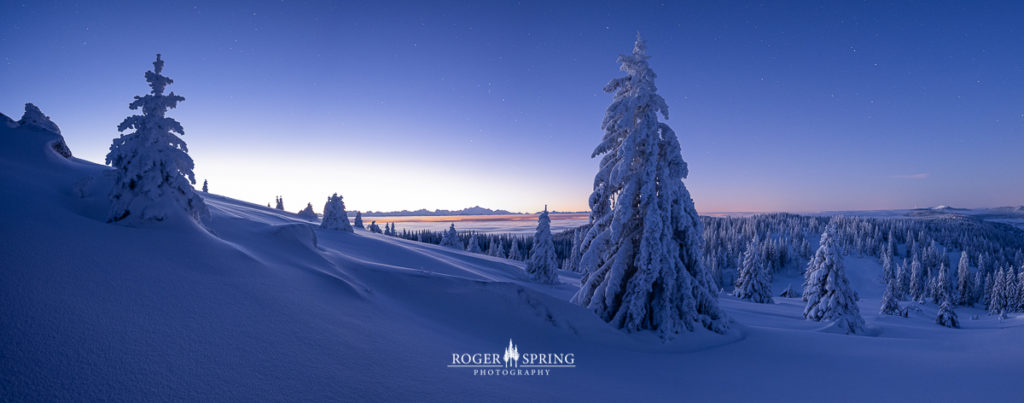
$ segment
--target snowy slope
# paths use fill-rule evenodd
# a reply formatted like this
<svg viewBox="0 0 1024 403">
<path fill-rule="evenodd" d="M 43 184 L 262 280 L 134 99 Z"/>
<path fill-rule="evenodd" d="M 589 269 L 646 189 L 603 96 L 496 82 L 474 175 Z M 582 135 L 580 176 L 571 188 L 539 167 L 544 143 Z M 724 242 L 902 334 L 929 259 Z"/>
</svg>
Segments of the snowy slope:
<svg viewBox="0 0 1024 403">
<path fill-rule="evenodd" d="M 965 330 L 946 329 L 933 324 L 935 306 L 925 305 L 908 319 L 877 318 L 880 268 L 870 259 L 847 258 L 851 282 L 861 295 L 861 310 L 877 337 L 842 336 L 820 330 L 826 325 L 802 320 L 800 300 L 776 298 L 777 305 L 757 305 L 722 296 L 722 305 L 737 322 L 731 335 L 697 332 L 664 345 L 652 334 L 626 334 L 612 329 L 589 312 L 568 303 L 579 276 L 563 272 L 560 286 L 530 284 L 520 263 L 364 232 L 347 233 L 322 230 L 294 215 L 221 196 L 204 195 L 213 215 L 207 230 L 189 224 L 132 228 L 105 223 L 109 168 L 56 155 L 47 145 L 56 137 L 41 129 L 0 125 L 0 187 L 3 242 L 0 249 L 0 400 L 481 401 L 565 400 L 618 401 L 883 400 L 1018 400 L 1011 392 L 1024 363 L 1024 318 L 969 320 L 973 312 L 959 311 Z M 502 352 L 510 338 L 524 351 L 574 352 L 577 367 L 554 369 L 548 377 L 473 377 L 471 369 L 447 367 L 454 352 Z M 800 278 L 776 278 L 776 294 L 790 282 L 799 287 Z"/>
</svg>

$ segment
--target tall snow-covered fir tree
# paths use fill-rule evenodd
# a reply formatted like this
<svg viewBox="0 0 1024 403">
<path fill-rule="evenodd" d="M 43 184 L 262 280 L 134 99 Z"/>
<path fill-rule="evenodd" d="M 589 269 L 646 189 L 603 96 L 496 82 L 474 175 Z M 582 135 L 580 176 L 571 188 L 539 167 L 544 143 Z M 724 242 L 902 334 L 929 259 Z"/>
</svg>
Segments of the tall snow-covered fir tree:
<svg viewBox="0 0 1024 403">
<path fill-rule="evenodd" d="M 462 243 L 454 226 L 454 223 L 452 223 L 449 229 L 442 234 L 442 238 L 439 245 L 443 246 L 462 250 L 464 247 Z"/>
<path fill-rule="evenodd" d="M 557 269 L 557 260 L 552 235 L 550 229 L 550 218 L 547 209 L 545 205 L 545 210 L 538 216 L 538 223 L 526 267 L 526 271 L 534 281 L 547 284 L 553 284 L 558 282 Z"/>
<path fill-rule="evenodd" d="M 757 246 L 759 244 L 756 237 L 750 241 L 743 255 L 742 265 L 738 268 L 738 273 L 733 294 L 740 299 L 758 303 L 773 303 L 772 296 L 770 275 L 763 256 Z"/>
<path fill-rule="evenodd" d="M 311 203 L 307 203 L 307 206 L 302 210 L 297 213 L 298 217 L 309 220 L 317 220 L 317 215 L 314 211 Z"/>
<path fill-rule="evenodd" d="M 613 326 L 629 331 L 654 330 L 665 340 L 680 332 L 702 328 L 725 333 L 730 321 L 718 307 L 717 292 L 702 264 L 703 226 L 683 181 L 689 172 L 676 135 L 668 125 L 659 121 L 659 113 L 667 119 L 667 105 L 655 89 L 655 74 L 649 67 L 645 41 L 637 37 L 632 54 L 618 57 L 626 77 L 612 79 L 604 90 L 615 95 L 602 124 L 605 134 L 591 157 L 602 157 L 589 201 L 591 226 L 582 242 L 581 287 L 571 301 L 591 310 Z"/>
<path fill-rule="evenodd" d="M 814 256 L 808 264 L 805 274 L 805 281 L 803 297 L 807 302 L 804 312 L 804 317 L 811 320 L 820 321 L 826 320 L 835 322 L 836 326 L 849 334 L 863 333 L 865 329 L 865 323 L 856 304 L 855 294 L 849 284 L 835 238 L 837 229 L 834 221 L 826 229 L 821 238 L 820 245 Z"/>
<path fill-rule="evenodd" d="M 131 224 L 146 222 L 163 222 L 179 215 L 198 221 L 208 216 L 208 209 L 193 187 L 196 182 L 193 171 L 194 163 L 188 154 L 187 144 L 178 136 L 184 134 L 182 124 L 164 115 L 185 99 L 171 92 L 165 95 L 165 87 L 174 81 L 161 74 L 164 62 L 158 53 L 153 70 L 146 72 L 145 77 L 151 88 L 150 94 L 136 97 L 129 107 L 132 111 L 142 109 L 142 115 L 131 115 L 118 125 L 119 132 L 131 131 L 114 139 L 105 161 L 115 169 L 115 179 L 110 195 L 112 202 L 108 217 L 108 222 L 123 222 Z"/>
<path fill-rule="evenodd" d="M 329 197 L 324 207 L 321 228 L 326 229 L 354 232 L 349 222 L 342 197 L 336 193 Z"/>
<path fill-rule="evenodd" d="M 204 179 L 203 185 L 202 186 L 202 190 L 204 193 L 208 193 L 208 181 Z"/>
<path fill-rule="evenodd" d="M 364 226 L 361 213 L 360 211 L 357 211 L 354 220 L 354 227 L 360 229 L 365 229 Z"/>
</svg>

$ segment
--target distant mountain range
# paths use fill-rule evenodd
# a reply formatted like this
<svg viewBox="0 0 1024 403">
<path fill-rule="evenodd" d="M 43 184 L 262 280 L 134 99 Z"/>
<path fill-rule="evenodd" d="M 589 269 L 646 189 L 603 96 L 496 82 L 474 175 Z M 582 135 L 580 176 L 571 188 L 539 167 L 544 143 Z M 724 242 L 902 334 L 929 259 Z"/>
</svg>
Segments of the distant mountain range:
<svg viewBox="0 0 1024 403">
<path fill-rule="evenodd" d="M 363 216 L 458 216 L 483 215 L 514 215 L 537 214 L 533 213 L 512 212 L 500 209 L 494 210 L 478 206 L 474 206 L 458 210 L 453 210 L 439 209 L 431 211 L 426 209 L 394 211 L 368 211 L 362 212 Z M 561 213 L 589 213 L 587 212 L 569 212 L 549 211 L 554 214 Z"/>
<path fill-rule="evenodd" d="M 900 217 L 923 218 L 968 217 L 986 221 L 999 222 L 1012 225 L 1024 230 L 1024 206 L 1010 206 L 990 208 L 959 208 L 942 205 L 936 207 L 907 209 L 860 211 L 829 211 L 811 215 L 839 215 L 869 217 Z"/>
</svg>

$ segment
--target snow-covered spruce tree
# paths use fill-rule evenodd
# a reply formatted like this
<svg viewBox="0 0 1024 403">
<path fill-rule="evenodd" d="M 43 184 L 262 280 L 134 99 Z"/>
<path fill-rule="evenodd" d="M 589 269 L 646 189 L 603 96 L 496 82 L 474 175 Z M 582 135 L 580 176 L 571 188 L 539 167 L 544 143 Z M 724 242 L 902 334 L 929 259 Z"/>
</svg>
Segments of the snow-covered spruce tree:
<svg viewBox="0 0 1024 403">
<path fill-rule="evenodd" d="M 364 226 L 362 218 L 361 212 L 357 211 L 354 220 L 354 224 L 353 224 L 355 228 L 364 229 L 365 229 Z"/>
<path fill-rule="evenodd" d="M 280 210 L 285 210 L 283 203 L 283 197 L 281 196 L 277 196 L 276 198 L 276 202 L 275 209 Z"/>
<path fill-rule="evenodd" d="M 538 223 L 529 257 L 526 266 L 526 271 L 534 281 L 547 284 L 554 284 L 558 282 L 557 269 L 557 262 L 552 235 L 550 229 L 550 218 L 547 209 L 545 205 L 545 210 L 538 216 Z"/>
<path fill-rule="evenodd" d="M 312 203 L 307 203 L 307 206 L 302 210 L 297 213 L 298 217 L 309 220 L 316 220 L 317 216 L 313 209 Z"/>
<path fill-rule="evenodd" d="M 804 312 L 804 318 L 819 321 L 825 320 L 834 321 L 837 327 L 844 330 L 849 334 L 863 333 L 865 329 L 865 324 L 857 307 L 855 295 L 848 282 L 841 257 L 838 252 L 839 246 L 835 239 L 837 229 L 834 221 L 826 229 L 822 235 L 820 245 L 814 256 L 809 263 L 805 273 L 805 281 L 803 297 L 807 302 Z"/>
<path fill-rule="evenodd" d="M 973 300 L 972 296 L 974 288 L 972 282 L 972 277 L 969 268 L 969 259 L 966 251 L 962 251 L 958 265 L 957 276 L 956 304 L 961 305 L 973 305 Z"/>
<path fill-rule="evenodd" d="M 927 279 L 920 261 L 915 254 L 911 264 L 909 291 L 910 297 L 917 302 L 924 302 Z"/>
<path fill-rule="evenodd" d="M 565 264 L 563 265 L 563 269 L 568 271 L 579 272 L 579 262 L 582 256 L 581 251 L 581 246 L 586 227 L 579 227 L 573 230 L 573 237 L 572 246 L 568 257 Z"/>
<path fill-rule="evenodd" d="M 984 272 L 978 271 L 974 273 L 972 298 L 974 303 L 983 305 L 988 302 L 984 299 L 985 295 L 986 278 Z"/>
<path fill-rule="evenodd" d="M 1015 305 L 1015 311 L 1020 312 L 1024 311 L 1024 265 L 1017 273 L 1016 293 L 1017 297 Z"/>
<path fill-rule="evenodd" d="M 600 318 L 625 331 L 654 330 L 666 339 L 677 333 L 701 327 L 720 333 L 727 331 L 729 320 L 718 307 L 717 290 L 702 265 L 703 226 L 688 192 L 682 181 L 689 173 L 677 137 L 668 125 L 657 120 L 659 113 L 667 118 L 667 106 L 654 85 L 655 73 L 649 68 L 645 42 L 638 37 L 631 55 L 620 56 L 618 60 L 627 76 L 611 80 L 604 90 L 615 95 L 603 121 L 604 137 L 593 153 L 593 157 L 602 156 L 589 201 L 591 227 L 583 241 L 581 288 L 571 301 L 595 312 Z"/>
<path fill-rule="evenodd" d="M 483 253 L 483 252 L 479 245 L 479 240 L 476 234 L 473 233 L 470 238 L 466 247 L 466 251 L 473 253 Z"/>
<path fill-rule="evenodd" d="M 948 295 L 951 302 L 954 291 L 950 271 L 945 262 L 941 262 L 935 278 L 932 284 L 932 290 L 931 292 L 933 303 L 940 304 Z"/>
<path fill-rule="evenodd" d="M 523 260 L 521 250 L 518 239 L 514 239 L 509 249 L 507 257 L 509 260 L 518 261 Z"/>
<path fill-rule="evenodd" d="M 904 312 L 900 307 L 895 296 L 895 281 L 888 281 L 882 297 L 880 310 L 880 314 L 898 316 L 903 316 Z"/>
<path fill-rule="evenodd" d="M 883 251 L 881 258 L 881 261 L 883 269 L 883 282 L 887 284 L 891 282 L 896 275 L 893 263 L 893 259 L 891 255 L 887 251 Z"/>
<path fill-rule="evenodd" d="M 1004 276 L 1002 287 L 1003 313 L 1008 313 L 1017 311 L 1016 303 L 1018 294 L 1018 290 L 1016 278 L 1012 267 L 1007 267 Z"/>
<path fill-rule="evenodd" d="M 991 312 L 992 304 L 992 299 L 994 295 L 993 291 L 998 278 L 997 272 L 993 272 L 985 275 L 984 286 L 984 290 L 982 296 L 982 300 L 988 310 Z"/>
<path fill-rule="evenodd" d="M 894 296 L 896 299 L 901 301 L 906 299 L 907 290 L 909 286 L 910 277 L 907 260 L 904 258 L 902 263 L 897 265 L 894 292 Z"/>
<path fill-rule="evenodd" d="M 738 298 L 757 303 L 773 303 L 771 292 L 771 282 L 765 260 L 757 246 L 759 244 L 756 237 L 749 242 L 743 256 L 742 264 L 739 270 L 733 294 Z"/>
<path fill-rule="evenodd" d="M 464 247 L 462 243 L 454 226 L 454 223 L 452 223 L 449 229 L 442 234 L 442 238 L 439 245 L 443 246 L 462 250 Z"/>
<path fill-rule="evenodd" d="M 498 238 L 492 237 L 490 243 L 489 248 L 487 252 L 487 255 L 495 257 L 505 257 L 505 252 L 501 244 L 501 242 Z"/>
<path fill-rule="evenodd" d="M 1001 267 L 999 270 L 992 274 L 992 285 L 990 293 L 990 297 L 987 308 L 990 314 L 1000 315 L 1005 313 L 1006 301 L 1004 297 L 1005 293 L 1004 272 Z"/>
<path fill-rule="evenodd" d="M 380 234 L 382 232 L 381 228 L 377 225 L 375 221 L 371 221 L 371 223 L 368 227 L 367 229 L 371 232 Z"/>
<path fill-rule="evenodd" d="M 65 141 L 58 126 L 36 106 L 31 103 L 25 103 L 25 111 L 22 117 L 17 123 L 23 126 L 37 127 L 53 133 L 57 135 L 57 140 L 51 143 L 51 148 L 57 153 L 65 158 L 71 158 L 72 154 Z"/>
<path fill-rule="evenodd" d="M 203 193 L 210 193 L 210 189 L 209 182 L 206 181 L 206 179 L 203 179 Z"/>
<path fill-rule="evenodd" d="M 336 193 L 329 197 L 324 207 L 321 228 L 326 229 L 354 232 L 349 222 L 342 197 Z"/>
<path fill-rule="evenodd" d="M 115 180 L 110 195 L 112 201 L 108 222 L 123 222 L 131 224 L 168 221 L 178 214 L 199 221 L 209 214 L 206 206 L 193 187 L 196 182 L 193 171 L 194 163 L 188 154 L 187 145 L 179 136 L 184 134 L 182 124 L 164 115 L 185 98 L 172 93 L 164 94 L 165 87 L 174 81 L 161 74 L 164 63 L 158 53 L 153 70 L 146 72 L 145 77 L 151 88 L 150 94 L 136 97 L 129 107 L 132 111 L 142 109 L 142 115 L 128 116 L 118 127 L 119 131 L 133 130 L 114 139 L 105 161 L 115 169 Z"/>
<path fill-rule="evenodd" d="M 951 328 L 960 328 L 959 320 L 952 306 L 950 295 L 945 295 L 942 301 L 936 317 L 936 323 L 943 326 Z"/>
</svg>

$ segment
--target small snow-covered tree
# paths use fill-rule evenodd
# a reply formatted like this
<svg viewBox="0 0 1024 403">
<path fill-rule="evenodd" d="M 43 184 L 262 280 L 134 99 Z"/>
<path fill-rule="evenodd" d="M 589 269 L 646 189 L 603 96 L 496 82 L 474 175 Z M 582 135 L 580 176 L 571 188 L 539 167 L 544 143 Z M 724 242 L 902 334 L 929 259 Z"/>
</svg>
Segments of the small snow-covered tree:
<svg viewBox="0 0 1024 403">
<path fill-rule="evenodd" d="M 283 203 L 283 197 L 281 196 L 277 196 L 275 200 L 276 202 L 275 209 L 280 210 L 285 210 Z"/>
<path fill-rule="evenodd" d="M 896 276 L 895 270 L 892 257 L 887 251 L 883 251 L 881 258 L 881 261 L 883 269 L 883 282 L 887 284 L 891 282 Z"/>
<path fill-rule="evenodd" d="M 332 230 L 337 230 L 349 232 L 354 232 L 349 222 L 342 197 L 336 193 L 328 198 L 323 211 L 323 216 L 321 224 L 321 228 Z"/>
<path fill-rule="evenodd" d="M 1007 268 L 1004 274 L 1003 287 L 1002 289 L 1003 293 L 1003 312 L 1007 313 L 1012 312 L 1016 312 L 1017 310 L 1018 289 L 1017 280 L 1012 267 L 1007 267 Z"/>
<path fill-rule="evenodd" d="M 1023 265 L 1019 271 L 1018 271 L 1016 287 L 1016 297 L 1015 311 L 1019 312 L 1024 311 L 1024 267 Z"/>
<path fill-rule="evenodd" d="M 952 283 L 950 271 L 945 262 L 941 262 L 935 279 L 932 283 L 932 291 L 931 293 L 934 303 L 939 304 L 948 296 L 951 302 L 954 291 Z"/>
<path fill-rule="evenodd" d="M 618 57 L 626 77 L 613 79 L 604 89 L 615 96 L 606 113 L 602 126 L 605 134 L 591 156 L 602 158 L 589 201 L 591 226 L 582 243 L 583 250 L 580 266 L 584 273 L 579 291 L 572 297 L 573 302 L 589 309 L 614 326 L 629 331 L 654 330 L 665 340 L 675 334 L 700 327 L 717 332 L 726 332 L 729 321 L 718 306 L 717 291 L 702 265 L 703 225 L 683 181 L 688 175 L 687 163 L 683 160 L 677 136 L 667 124 L 659 121 L 659 114 L 667 118 L 667 104 L 657 92 L 654 80 L 656 75 L 649 67 L 645 41 L 637 38 L 632 54 Z"/>
<path fill-rule="evenodd" d="M 888 281 L 882 297 L 880 310 L 880 314 L 898 316 L 902 316 L 905 315 L 895 297 L 895 281 Z"/>
<path fill-rule="evenodd" d="M 962 251 L 960 259 L 958 264 L 957 277 L 956 304 L 961 305 L 969 305 L 973 304 L 973 299 L 972 297 L 974 288 L 971 281 L 972 277 L 969 270 L 969 259 L 966 251 Z"/>
<path fill-rule="evenodd" d="M 470 238 L 466 247 L 466 251 L 473 253 L 483 253 L 483 252 L 479 245 L 479 240 L 474 232 Z"/>
<path fill-rule="evenodd" d="M 761 254 L 757 247 L 758 242 L 756 237 L 749 242 L 743 256 L 742 264 L 738 273 L 733 294 L 738 298 L 757 303 L 773 303 L 771 292 L 771 282 L 764 258 Z"/>
<path fill-rule="evenodd" d="M 953 308 L 949 295 L 945 295 L 942 301 L 936 317 L 936 323 L 943 326 L 951 328 L 960 328 L 959 320 Z"/>
<path fill-rule="evenodd" d="M 907 291 L 909 287 L 910 276 L 907 260 L 903 258 L 903 262 L 897 265 L 894 292 L 894 297 L 898 300 L 905 300 L 906 298 Z"/>
<path fill-rule="evenodd" d="M 442 246 L 453 248 L 461 250 L 464 248 L 463 244 L 458 235 L 453 222 L 449 229 L 442 234 L 442 238 L 440 244 Z"/>
<path fill-rule="evenodd" d="M 365 229 L 362 218 L 361 212 L 357 210 L 354 220 L 354 227 L 360 229 Z"/>
<path fill-rule="evenodd" d="M 910 295 L 912 299 L 919 302 L 923 302 L 925 297 L 926 284 L 927 280 L 926 275 L 923 270 L 922 264 L 916 255 L 912 259 L 910 274 Z"/>
<path fill-rule="evenodd" d="M 990 299 L 988 303 L 988 310 L 991 314 L 1000 315 L 1005 313 L 1006 304 L 1005 295 L 1005 278 L 1003 269 L 1001 268 L 991 276 L 993 279 L 990 294 Z"/>
<path fill-rule="evenodd" d="M 382 232 L 381 228 L 377 225 L 375 221 L 371 221 L 371 223 L 368 227 L 368 230 L 373 233 L 378 233 L 378 234 L 382 233 Z"/>
<path fill-rule="evenodd" d="M 837 228 L 834 221 L 826 229 L 822 235 L 819 247 L 806 269 L 803 297 L 807 302 L 803 316 L 807 319 L 818 321 L 828 320 L 834 321 L 836 326 L 849 334 L 863 333 L 865 329 L 865 324 L 856 305 L 855 293 L 851 288 L 845 273 L 843 262 L 838 252 L 838 246 L 835 240 Z"/>
<path fill-rule="evenodd" d="M 181 124 L 164 114 L 185 99 L 173 93 L 164 94 L 165 87 L 174 81 L 161 74 L 164 63 L 158 54 L 152 71 L 146 72 L 145 77 L 151 88 L 150 94 L 136 98 L 128 107 L 133 110 L 141 109 L 143 114 L 129 116 L 117 127 L 120 132 L 133 130 L 114 139 L 105 161 L 115 169 L 114 185 L 110 194 L 112 201 L 109 216 L 109 222 L 124 222 L 132 224 L 147 222 L 162 222 L 180 214 L 197 221 L 209 215 L 206 205 L 193 187 L 196 181 L 193 171 L 194 163 L 188 154 L 187 144 L 178 136 L 185 134 Z"/>
<path fill-rule="evenodd" d="M 204 193 L 208 193 L 208 181 L 204 179 L 203 186 L 202 185 L 202 190 Z"/>
<path fill-rule="evenodd" d="M 509 249 L 507 259 L 515 261 L 519 261 L 523 260 L 521 250 L 518 239 L 514 239 Z"/>
<path fill-rule="evenodd" d="M 487 254 L 487 255 L 497 257 L 505 257 L 505 252 L 503 248 L 499 239 L 492 237 Z"/>
<path fill-rule="evenodd" d="M 550 231 L 550 220 L 546 205 L 545 205 L 545 210 L 538 216 L 538 225 L 534 236 L 529 258 L 526 265 L 526 271 L 534 281 L 547 284 L 553 284 L 558 282 L 557 269 L 557 262 L 552 235 Z"/>
<path fill-rule="evenodd" d="M 985 296 L 986 278 L 984 272 L 978 271 L 974 273 L 972 297 L 974 303 L 981 304 L 983 305 L 987 303 Z"/>
<path fill-rule="evenodd" d="M 307 206 L 302 210 L 297 213 L 298 217 L 309 220 L 317 220 L 317 215 L 314 211 L 311 203 L 307 203 Z"/>
<path fill-rule="evenodd" d="M 569 271 L 577 272 L 580 270 L 579 263 L 582 256 L 582 248 L 583 236 L 586 234 L 585 227 L 579 227 L 573 230 L 573 240 L 569 255 L 566 260 L 566 264 L 563 265 L 563 269 Z"/>
</svg>

